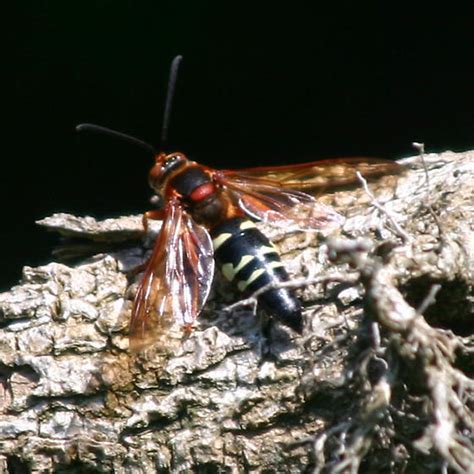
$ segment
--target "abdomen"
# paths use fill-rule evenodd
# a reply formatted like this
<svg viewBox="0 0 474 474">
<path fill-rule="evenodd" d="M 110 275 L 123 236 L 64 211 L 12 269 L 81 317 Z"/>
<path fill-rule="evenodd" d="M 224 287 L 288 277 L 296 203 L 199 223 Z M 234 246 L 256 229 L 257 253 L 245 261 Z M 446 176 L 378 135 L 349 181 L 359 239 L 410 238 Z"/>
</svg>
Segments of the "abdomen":
<svg viewBox="0 0 474 474">
<path fill-rule="evenodd" d="M 216 260 L 224 276 L 230 281 L 234 282 L 241 292 L 250 294 L 271 283 L 276 284 L 289 280 L 288 275 L 275 248 L 265 236 L 258 230 L 253 222 L 244 218 L 236 217 L 225 221 L 211 230 Z M 302 322 L 301 307 L 299 302 L 292 292 L 284 288 L 275 288 L 262 293 L 257 299 L 267 312 L 297 332 L 302 333 Z"/>
</svg>

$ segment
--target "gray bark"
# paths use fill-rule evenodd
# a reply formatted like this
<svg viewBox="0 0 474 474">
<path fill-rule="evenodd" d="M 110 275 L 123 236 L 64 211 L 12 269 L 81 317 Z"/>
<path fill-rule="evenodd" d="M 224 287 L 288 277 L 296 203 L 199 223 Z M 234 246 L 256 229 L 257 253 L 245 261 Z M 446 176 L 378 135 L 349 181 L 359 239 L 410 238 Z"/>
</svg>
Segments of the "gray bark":
<svg viewBox="0 0 474 474">
<path fill-rule="evenodd" d="M 0 472 L 321 472 L 440 472 L 447 468 L 460 473 L 474 473 L 473 428 L 474 383 L 473 379 L 474 185 L 474 152 L 425 155 L 426 170 L 419 156 L 401 160 L 408 170 L 394 189 L 387 185 L 376 201 L 363 188 L 323 197 L 348 217 L 340 234 L 323 238 L 310 234 L 283 235 L 281 231 L 261 226 L 279 247 L 305 309 L 305 332 L 301 338 L 277 323 L 267 324 L 253 314 L 252 306 L 234 305 L 230 312 L 223 309 L 240 298 L 220 277 L 193 333 L 186 337 L 174 326 L 145 351 L 133 355 L 128 349 L 127 329 L 137 267 L 143 260 L 157 230 L 153 228 L 142 247 L 140 216 L 102 221 L 63 214 L 44 219 L 41 224 L 68 237 L 80 237 L 91 242 L 64 245 L 58 255 L 76 257 L 85 251 L 101 252 L 73 264 L 53 263 L 36 268 L 25 267 L 21 283 L 0 296 Z"/>
</svg>

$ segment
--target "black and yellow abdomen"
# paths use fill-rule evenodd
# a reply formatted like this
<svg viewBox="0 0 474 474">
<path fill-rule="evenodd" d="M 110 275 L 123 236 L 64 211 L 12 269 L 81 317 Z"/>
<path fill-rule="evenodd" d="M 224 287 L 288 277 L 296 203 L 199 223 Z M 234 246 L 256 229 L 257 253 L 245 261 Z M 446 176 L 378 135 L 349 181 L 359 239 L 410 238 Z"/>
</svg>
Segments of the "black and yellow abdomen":
<svg viewBox="0 0 474 474">
<path fill-rule="evenodd" d="M 235 283 L 239 290 L 245 293 L 250 294 L 271 283 L 276 283 L 288 281 L 289 277 L 275 247 L 270 242 L 256 227 L 252 221 L 241 217 L 236 217 L 225 221 L 211 230 L 213 241 L 215 257 L 226 279 Z M 263 293 L 257 298 L 265 310 L 299 333 L 302 333 L 302 322 L 301 307 L 299 302 L 292 292 L 284 288 L 274 288 Z"/>
</svg>

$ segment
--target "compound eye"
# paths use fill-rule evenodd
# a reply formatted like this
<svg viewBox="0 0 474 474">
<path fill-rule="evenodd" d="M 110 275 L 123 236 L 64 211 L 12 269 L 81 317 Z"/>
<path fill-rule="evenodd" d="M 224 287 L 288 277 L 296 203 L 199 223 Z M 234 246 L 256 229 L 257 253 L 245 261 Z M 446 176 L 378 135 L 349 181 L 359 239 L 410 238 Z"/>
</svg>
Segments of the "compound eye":
<svg viewBox="0 0 474 474">
<path fill-rule="evenodd" d="M 175 171 L 186 163 L 186 157 L 181 154 L 177 153 L 165 156 L 161 155 L 158 157 L 156 163 L 150 171 L 149 176 L 149 181 L 150 185 L 155 191 L 159 193 L 162 191 L 162 187 L 166 185 L 168 179 L 172 176 Z"/>
<path fill-rule="evenodd" d="M 152 167 L 149 173 L 149 182 L 150 186 L 154 189 L 159 186 L 159 184 L 161 180 L 163 169 L 161 165 L 156 164 L 156 165 Z"/>
</svg>

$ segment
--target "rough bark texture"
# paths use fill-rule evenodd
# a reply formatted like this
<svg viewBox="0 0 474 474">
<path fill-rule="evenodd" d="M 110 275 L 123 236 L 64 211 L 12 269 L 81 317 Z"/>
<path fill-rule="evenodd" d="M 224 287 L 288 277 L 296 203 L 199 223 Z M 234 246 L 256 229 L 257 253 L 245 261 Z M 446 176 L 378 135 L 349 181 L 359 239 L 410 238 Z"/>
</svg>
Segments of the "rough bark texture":
<svg viewBox="0 0 474 474">
<path fill-rule="evenodd" d="M 275 229 L 264 228 L 279 246 L 305 308 L 306 329 L 302 338 L 276 323 L 268 324 L 253 315 L 251 307 L 238 306 L 228 313 L 223 308 L 239 299 L 233 289 L 217 277 L 215 289 L 192 334 L 184 338 L 179 328 L 172 328 L 152 347 L 136 355 L 128 350 L 127 327 L 136 268 L 147 254 L 140 242 L 140 216 L 103 221 L 58 214 L 40 223 L 65 235 L 83 239 L 62 247 L 61 256 L 76 256 L 75 265 L 53 263 L 37 268 L 25 268 L 21 284 L 0 295 L 0 472 L 334 472 L 442 472 L 443 468 L 462 473 L 474 472 L 473 429 L 474 380 L 473 293 L 474 271 L 474 153 L 425 155 L 427 174 L 419 156 L 401 161 L 409 168 L 395 189 L 375 202 L 363 189 L 333 195 L 330 199 L 348 218 L 341 233 L 322 242 L 313 235 L 281 235 Z M 77 256 L 89 249 L 104 252 L 77 262 Z"/>
</svg>

